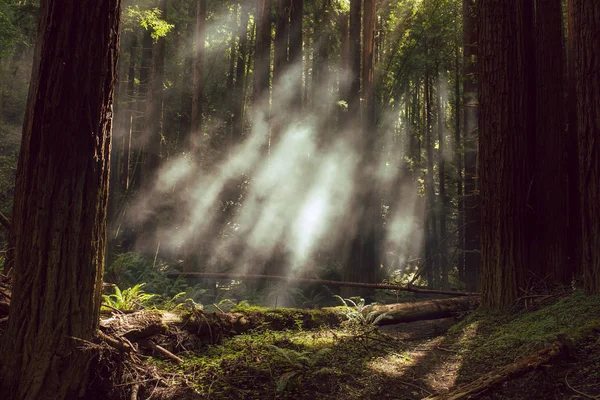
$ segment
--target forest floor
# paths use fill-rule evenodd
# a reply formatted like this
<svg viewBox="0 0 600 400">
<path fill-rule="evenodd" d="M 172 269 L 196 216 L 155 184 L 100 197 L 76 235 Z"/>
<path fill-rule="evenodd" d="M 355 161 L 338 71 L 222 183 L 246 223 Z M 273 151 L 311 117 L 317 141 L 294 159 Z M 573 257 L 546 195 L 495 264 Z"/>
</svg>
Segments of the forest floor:
<svg viewBox="0 0 600 400">
<path fill-rule="evenodd" d="M 251 307 L 241 311 L 229 328 L 245 323 L 242 334 L 226 335 L 224 321 L 234 314 L 196 313 L 206 324 L 195 327 L 168 324 L 164 313 L 153 312 L 113 315 L 112 322 L 134 317 L 117 329 L 128 330 L 124 335 L 103 324 L 103 330 L 114 337 L 125 338 L 121 344 L 113 343 L 108 335 L 88 349 L 98 353 L 93 389 L 89 393 L 88 399 L 332 399 L 534 399 L 600 399 L 600 296 L 588 297 L 580 291 L 554 296 L 544 304 L 532 305 L 497 314 L 479 310 L 455 317 L 390 325 L 378 327 L 365 320 L 339 324 L 328 310 L 262 309 Z M 143 333 L 129 329 L 138 322 L 137 318 L 158 330 Z M 347 317 L 357 317 L 356 309 L 346 308 Z M 560 349 L 552 354 L 546 349 Z M 211 318 L 222 317 L 221 322 Z"/>
<path fill-rule="evenodd" d="M 552 304 L 500 314 L 474 312 L 458 321 L 454 318 L 448 318 L 376 327 L 369 324 L 333 326 L 304 329 L 300 320 L 296 321 L 298 329 L 274 330 L 260 325 L 246 333 L 227 338 L 216 344 L 195 341 L 188 335 L 153 337 L 156 343 L 166 348 L 173 348 L 173 337 L 178 337 L 177 348 L 189 350 L 178 351 L 179 363 L 159 355 L 141 360 L 146 375 L 134 374 L 125 370 L 111 390 L 113 398 L 130 398 L 131 389 L 135 386 L 140 398 L 169 399 L 435 399 L 466 398 L 499 399 L 600 399 L 600 298 L 575 293 L 554 299 Z M 502 368 L 550 346 L 559 342 L 563 350 L 539 365 L 534 363 L 493 385 L 484 384 L 473 395 L 452 397 L 462 385 L 479 380 Z"/>
</svg>

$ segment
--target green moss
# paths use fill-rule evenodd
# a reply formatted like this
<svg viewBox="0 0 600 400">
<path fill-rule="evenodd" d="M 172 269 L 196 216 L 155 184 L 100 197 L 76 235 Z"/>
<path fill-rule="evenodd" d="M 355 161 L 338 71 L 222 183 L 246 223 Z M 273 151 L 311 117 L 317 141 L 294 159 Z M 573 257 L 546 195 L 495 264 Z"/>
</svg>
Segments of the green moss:
<svg viewBox="0 0 600 400">
<path fill-rule="evenodd" d="M 450 333 L 463 336 L 461 347 L 469 349 L 466 363 L 472 363 L 475 369 L 483 363 L 487 368 L 505 364 L 512 361 L 521 356 L 527 355 L 540 349 L 559 338 L 570 342 L 574 342 L 589 334 L 592 328 L 600 326 L 600 296 L 586 296 L 582 291 L 578 291 L 549 306 L 535 311 L 507 314 L 476 312 L 451 329 Z"/>
</svg>

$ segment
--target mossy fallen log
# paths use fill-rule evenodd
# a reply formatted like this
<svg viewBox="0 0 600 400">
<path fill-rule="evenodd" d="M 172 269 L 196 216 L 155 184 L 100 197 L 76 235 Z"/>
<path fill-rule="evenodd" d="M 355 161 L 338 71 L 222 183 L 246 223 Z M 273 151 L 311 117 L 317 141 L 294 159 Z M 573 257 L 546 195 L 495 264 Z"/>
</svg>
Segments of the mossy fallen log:
<svg viewBox="0 0 600 400">
<path fill-rule="evenodd" d="M 430 320 L 444 318 L 453 316 L 463 312 L 467 312 L 476 308 L 480 303 L 480 298 L 475 296 L 470 297 L 465 297 L 424 301 L 412 303 L 403 303 L 388 305 L 377 305 L 369 308 L 372 319 L 379 317 L 378 321 L 378 325 L 385 325 L 426 320 Z"/>
</svg>

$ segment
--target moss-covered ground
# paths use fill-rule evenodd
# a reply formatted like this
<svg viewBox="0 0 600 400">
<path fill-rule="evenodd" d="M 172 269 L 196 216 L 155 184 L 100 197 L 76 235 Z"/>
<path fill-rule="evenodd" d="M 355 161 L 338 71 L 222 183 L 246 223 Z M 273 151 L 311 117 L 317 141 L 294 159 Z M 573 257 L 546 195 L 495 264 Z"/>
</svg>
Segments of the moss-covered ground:
<svg viewBox="0 0 600 400">
<path fill-rule="evenodd" d="M 298 310 L 275 311 L 249 308 L 237 311 L 256 313 L 276 313 L 286 316 L 286 330 L 276 331 L 259 327 L 248 333 L 229 338 L 216 345 L 207 344 L 178 354 L 184 361 L 180 366 L 157 358 L 150 361 L 168 377 L 173 388 L 178 388 L 176 399 L 421 399 L 435 393 L 443 393 L 462 383 L 471 381 L 484 374 L 543 348 L 558 340 L 568 343 L 570 354 L 553 364 L 531 372 L 482 394 L 479 398 L 502 399 L 556 399 L 599 398 L 600 392 L 600 297 L 588 297 L 580 292 L 575 292 L 534 311 L 516 311 L 501 313 L 487 313 L 480 309 L 448 329 L 453 320 L 425 321 L 388 327 L 382 331 L 370 326 L 348 326 L 308 329 Z"/>
</svg>

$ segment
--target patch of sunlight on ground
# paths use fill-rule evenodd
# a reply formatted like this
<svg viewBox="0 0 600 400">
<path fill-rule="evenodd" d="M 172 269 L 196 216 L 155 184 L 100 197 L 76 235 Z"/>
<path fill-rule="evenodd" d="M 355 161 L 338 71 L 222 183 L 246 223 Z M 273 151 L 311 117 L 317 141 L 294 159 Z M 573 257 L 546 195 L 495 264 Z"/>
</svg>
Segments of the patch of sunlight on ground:
<svg viewBox="0 0 600 400">
<path fill-rule="evenodd" d="M 372 371 L 385 374 L 390 376 L 399 377 L 405 374 L 406 371 L 411 367 L 419 364 L 421 360 L 443 340 L 443 336 L 432 340 L 425 343 L 421 343 L 418 347 L 408 348 L 403 352 L 399 352 L 391 353 L 382 357 L 378 357 L 369 362 L 368 366 Z"/>
</svg>

